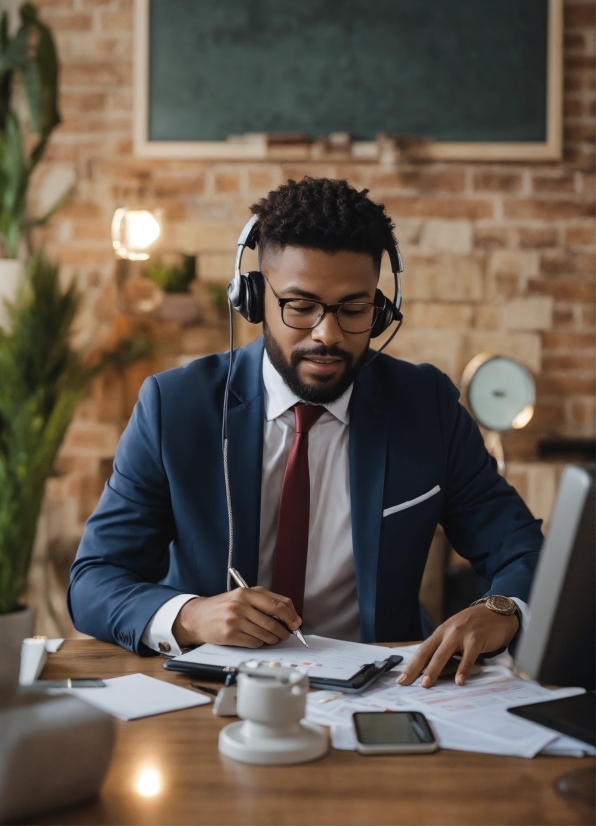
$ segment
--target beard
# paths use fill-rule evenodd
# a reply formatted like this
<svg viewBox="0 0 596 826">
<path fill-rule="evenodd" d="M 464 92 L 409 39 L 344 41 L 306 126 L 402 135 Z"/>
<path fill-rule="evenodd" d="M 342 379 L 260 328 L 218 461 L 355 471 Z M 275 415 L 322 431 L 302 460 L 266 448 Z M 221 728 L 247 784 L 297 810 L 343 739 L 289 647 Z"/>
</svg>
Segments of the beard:
<svg viewBox="0 0 596 826">
<path fill-rule="evenodd" d="M 332 403 L 341 397 L 354 382 L 361 369 L 365 366 L 368 348 L 355 361 L 353 355 L 335 345 L 328 347 L 321 345 L 307 349 L 301 348 L 293 350 L 289 362 L 286 358 L 280 346 L 264 322 L 263 327 L 264 344 L 267 354 L 273 366 L 280 375 L 290 390 L 303 401 L 313 404 L 322 405 Z M 317 379 L 317 384 L 307 384 L 302 380 L 298 371 L 298 365 L 306 357 L 331 357 L 344 359 L 345 368 L 338 380 L 331 376 L 322 376 Z"/>
</svg>

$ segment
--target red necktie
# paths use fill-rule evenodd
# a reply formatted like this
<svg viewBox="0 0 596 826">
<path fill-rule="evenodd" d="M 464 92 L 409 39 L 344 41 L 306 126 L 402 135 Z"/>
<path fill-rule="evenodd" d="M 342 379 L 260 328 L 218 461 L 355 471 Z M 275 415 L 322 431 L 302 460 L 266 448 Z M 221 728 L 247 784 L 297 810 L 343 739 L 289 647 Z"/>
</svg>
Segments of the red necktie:
<svg viewBox="0 0 596 826">
<path fill-rule="evenodd" d="M 325 411 L 324 407 L 299 403 L 294 406 L 295 418 L 295 433 L 288 458 L 282 486 L 279 509 L 275 551 L 272 588 L 273 592 L 291 598 L 297 612 L 301 617 L 303 608 L 305 577 L 308 547 L 310 500 L 310 483 L 308 457 L 308 433 Z"/>
</svg>

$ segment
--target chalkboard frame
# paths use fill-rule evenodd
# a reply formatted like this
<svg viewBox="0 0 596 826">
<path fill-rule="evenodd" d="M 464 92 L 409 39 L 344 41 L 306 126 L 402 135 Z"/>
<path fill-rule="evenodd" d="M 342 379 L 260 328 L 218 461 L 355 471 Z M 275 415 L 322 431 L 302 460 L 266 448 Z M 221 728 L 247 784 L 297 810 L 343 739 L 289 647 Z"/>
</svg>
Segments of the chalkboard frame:
<svg viewBox="0 0 596 826">
<path fill-rule="evenodd" d="M 149 0 L 134 0 L 133 113 L 134 154 L 142 158 L 221 160 L 230 161 L 327 161 L 332 160 L 374 162 L 390 162 L 402 155 L 418 160 L 467 161 L 544 161 L 561 159 L 562 153 L 563 62 L 563 0 L 548 0 L 546 141 L 541 142 L 415 142 L 404 147 L 388 138 L 375 141 L 345 141 L 340 134 L 335 141 L 320 141 L 310 142 L 270 140 L 264 135 L 248 136 L 244 139 L 221 141 L 176 141 L 150 140 L 148 132 L 149 116 Z"/>
</svg>

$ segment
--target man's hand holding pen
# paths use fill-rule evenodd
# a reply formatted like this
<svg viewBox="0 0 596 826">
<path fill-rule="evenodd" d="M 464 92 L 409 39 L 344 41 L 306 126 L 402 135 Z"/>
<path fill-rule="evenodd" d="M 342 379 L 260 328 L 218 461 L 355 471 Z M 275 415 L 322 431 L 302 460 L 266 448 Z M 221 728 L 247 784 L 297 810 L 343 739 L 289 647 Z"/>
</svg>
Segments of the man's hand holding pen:
<svg viewBox="0 0 596 826">
<path fill-rule="evenodd" d="M 292 632 L 299 628 L 302 622 L 290 599 L 258 587 L 239 588 L 211 597 L 199 597 L 188 601 L 179 612 L 172 630 L 176 640 L 181 647 L 208 643 L 246 647 L 255 649 L 267 644 L 274 644 L 282 640 L 287 640 Z"/>
</svg>

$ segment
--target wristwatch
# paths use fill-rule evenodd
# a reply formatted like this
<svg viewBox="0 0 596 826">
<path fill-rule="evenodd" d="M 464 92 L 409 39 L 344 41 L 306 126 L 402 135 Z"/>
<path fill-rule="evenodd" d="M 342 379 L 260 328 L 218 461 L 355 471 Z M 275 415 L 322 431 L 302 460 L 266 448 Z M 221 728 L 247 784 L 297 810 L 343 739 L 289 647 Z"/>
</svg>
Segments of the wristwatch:
<svg viewBox="0 0 596 826">
<path fill-rule="evenodd" d="M 483 657 L 490 658 L 499 654 L 511 647 L 515 643 L 516 645 L 522 626 L 522 615 L 520 610 L 514 600 L 508 597 L 500 595 L 491 595 L 477 600 L 470 605 L 470 607 L 481 604 L 485 604 L 488 609 L 498 614 L 505 615 L 516 615 L 518 620 L 519 625 L 518 630 L 509 644 L 496 651 L 484 653 Z"/>
<path fill-rule="evenodd" d="M 514 600 L 508 597 L 500 595 L 489 595 L 491 596 L 484 597 L 472 603 L 470 607 L 483 603 L 491 610 L 496 613 L 504 615 L 510 615 L 517 614 L 521 627 L 521 613 Z"/>
</svg>

